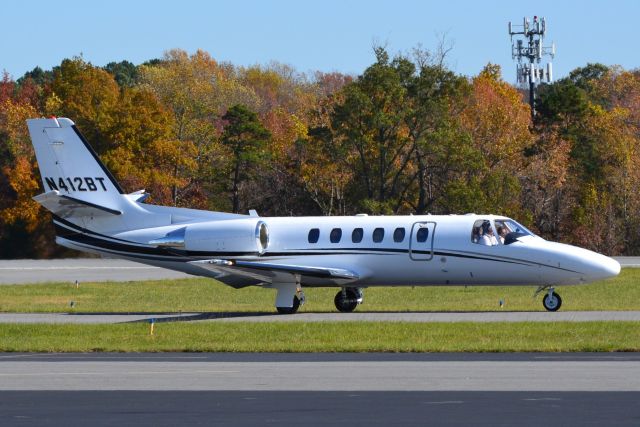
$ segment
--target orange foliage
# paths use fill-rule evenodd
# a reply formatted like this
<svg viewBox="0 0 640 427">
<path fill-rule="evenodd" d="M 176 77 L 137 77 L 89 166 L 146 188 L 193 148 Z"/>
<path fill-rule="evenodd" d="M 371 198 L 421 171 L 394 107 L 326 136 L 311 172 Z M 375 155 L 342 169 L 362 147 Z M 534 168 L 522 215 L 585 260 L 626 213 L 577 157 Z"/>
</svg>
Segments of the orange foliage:
<svg viewBox="0 0 640 427">
<path fill-rule="evenodd" d="M 40 205 L 31 199 L 39 192 L 39 182 L 34 174 L 35 168 L 26 157 L 17 157 L 14 168 L 8 167 L 3 168 L 3 174 L 7 177 L 9 184 L 15 195 L 15 201 L 11 206 L 0 211 L 0 217 L 5 224 L 13 224 L 20 219 L 26 224 L 26 231 L 33 232 L 41 222 L 41 218 Z"/>
</svg>

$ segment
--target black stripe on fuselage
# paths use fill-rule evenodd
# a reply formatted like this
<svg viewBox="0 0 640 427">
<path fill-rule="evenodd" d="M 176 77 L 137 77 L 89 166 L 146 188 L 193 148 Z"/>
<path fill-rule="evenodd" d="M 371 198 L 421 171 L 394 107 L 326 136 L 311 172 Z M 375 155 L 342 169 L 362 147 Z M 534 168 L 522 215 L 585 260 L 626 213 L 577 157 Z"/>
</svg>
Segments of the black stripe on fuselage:
<svg viewBox="0 0 640 427">
<path fill-rule="evenodd" d="M 95 249 L 102 249 L 121 252 L 123 253 L 161 257 L 169 257 L 184 260 L 187 258 L 200 258 L 204 256 L 229 257 L 235 257 L 255 255 L 257 252 L 210 252 L 186 251 L 170 248 L 165 248 L 153 246 L 142 246 L 136 242 L 117 242 L 106 240 L 97 236 L 70 230 L 69 228 L 63 227 L 59 224 L 54 223 L 56 230 L 56 234 L 60 237 L 73 242 L 91 246 Z"/>
<path fill-rule="evenodd" d="M 67 235 L 92 237 L 98 250 L 102 247 L 110 249 L 98 243 L 112 243 L 123 242 L 117 247 L 112 245 L 111 249 L 134 254 L 155 255 L 174 258 L 181 260 L 192 259 L 200 259 L 208 257 L 236 257 L 257 255 L 257 252 L 227 252 L 205 251 L 187 251 L 150 246 L 101 234 L 79 226 L 53 214 L 54 222 L 58 222 L 73 230 L 75 234 L 67 231 Z M 266 251 L 260 258 L 273 257 L 279 257 L 325 255 L 369 255 L 408 254 L 410 250 L 401 248 L 316 248 L 310 249 L 303 248 L 286 251 L 274 252 Z M 551 265 L 515 258 L 491 256 L 470 252 L 462 253 L 437 250 L 432 253 L 436 256 L 448 256 L 460 258 L 515 264 L 527 266 L 540 266 L 580 274 L 576 271 Z M 431 255 L 432 251 L 419 251 L 413 250 L 410 252 L 420 255 Z M 74 239 L 60 235 L 68 240 L 77 241 Z M 145 249 L 150 249 L 156 252 L 144 252 Z M 84 241 L 85 244 L 95 245 Z M 59 227 L 55 227 L 57 233 Z M 109 242 L 113 240 L 118 242 Z"/>
<path fill-rule="evenodd" d="M 73 230 L 78 233 L 90 235 L 97 236 L 103 239 L 122 242 L 130 244 L 138 244 L 138 243 L 106 235 L 98 233 L 94 231 L 84 228 L 66 220 L 52 213 L 54 224 L 59 223 L 58 225 L 63 225 Z"/>
<path fill-rule="evenodd" d="M 87 246 L 95 250 L 102 250 L 127 256 L 136 257 L 142 257 L 146 259 L 185 261 L 210 257 L 227 257 L 231 258 L 256 255 L 256 252 L 228 252 L 206 251 L 184 251 L 152 246 L 143 246 L 139 243 L 120 239 L 116 242 L 104 239 L 103 237 L 110 237 L 84 229 L 65 220 L 56 218 L 56 222 L 64 223 L 66 227 L 56 224 L 56 231 L 59 236 L 72 242 Z M 319 249 L 298 249 L 293 251 L 265 252 L 260 258 L 323 255 L 374 255 L 409 254 L 409 249 L 393 248 L 323 248 Z M 433 256 L 445 256 L 522 265 L 527 266 L 535 266 L 539 265 L 576 273 L 575 271 L 528 261 L 524 260 L 490 257 L 479 254 L 465 254 L 443 251 L 434 251 Z M 419 255 L 432 255 L 431 251 L 410 251 Z"/>
</svg>

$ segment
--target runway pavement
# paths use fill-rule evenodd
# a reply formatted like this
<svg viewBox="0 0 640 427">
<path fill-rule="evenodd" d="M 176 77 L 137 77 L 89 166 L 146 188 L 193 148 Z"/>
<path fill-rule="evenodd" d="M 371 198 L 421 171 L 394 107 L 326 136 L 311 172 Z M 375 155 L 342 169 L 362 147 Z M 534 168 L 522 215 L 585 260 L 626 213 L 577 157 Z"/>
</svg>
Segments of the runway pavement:
<svg viewBox="0 0 640 427">
<path fill-rule="evenodd" d="M 94 313 L 0 313 L 0 323 L 12 323 L 81 324 L 107 324 L 137 322 L 173 322 L 186 321 L 235 322 L 349 322 L 363 321 L 384 322 L 532 322 L 553 322 L 564 321 L 579 322 L 602 321 L 640 321 L 640 311 L 562 311 L 553 312 L 391 312 L 317 313 L 300 313 L 293 315 L 281 315 L 270 312 L 260 313 L 238 312 L 186 313 L 148 313 L 142 314 Z"/>
<path fill-rule="evenodd" d="M 378 426 L 385 425 L 549 425 L 637 425 L 640 418 L 640 353 L 603 354 L 295 354 L 188 354 L 0 354 L 0 425 L 139 425 L 143 426 L 199 424 L 248 426 L 281 424 Z"/>
<path fill-rule="evenodd" d="M 83 282 L 157 280 L 162 279 L 173 279 L 195 277 L 183 273 L 124 260 L 95 258 L 81 258 L 77 259 L 37 260 L 0 260 L 0 284 L 22 284 L 52 282 L 72 282 L 76 280 Z M 640 257 L 616 257 L 623 267 L 640 267 Z"/>
<path fill-rule="evenodd" d="M 80 258 L 76 259 L 34 260 L 0 260 L 0 284 L 24 284 L 54 282 L 81 282 L 128 281 L 174 279 L 195 277 L 190 275 L 174 271 L 124 260 L 96 258 Z"/>
</svg>

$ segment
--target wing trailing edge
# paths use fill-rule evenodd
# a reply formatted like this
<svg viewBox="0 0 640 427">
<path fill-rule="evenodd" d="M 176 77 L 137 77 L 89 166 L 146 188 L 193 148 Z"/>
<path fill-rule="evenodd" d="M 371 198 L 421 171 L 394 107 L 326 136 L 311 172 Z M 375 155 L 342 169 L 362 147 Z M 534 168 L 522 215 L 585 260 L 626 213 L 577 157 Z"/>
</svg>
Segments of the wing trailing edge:
<svg viewBox="0 0 640 427">
<path fill-rule="evenodd" d="M 298 276 L 301 283 L 312 282 L 316 279 L 320 279 L 331 282 L 336 285 L 343 285 L 357 280 L 361 277 L 356 273 L 346 269 L 283 264 L 251 261 L 217 259 L 191 261 L 190 264 L 218 273 L 244 276 L 267 283 L 272 283 L 277 278 L 282 278 L 282 275 Z"/>
</svg>

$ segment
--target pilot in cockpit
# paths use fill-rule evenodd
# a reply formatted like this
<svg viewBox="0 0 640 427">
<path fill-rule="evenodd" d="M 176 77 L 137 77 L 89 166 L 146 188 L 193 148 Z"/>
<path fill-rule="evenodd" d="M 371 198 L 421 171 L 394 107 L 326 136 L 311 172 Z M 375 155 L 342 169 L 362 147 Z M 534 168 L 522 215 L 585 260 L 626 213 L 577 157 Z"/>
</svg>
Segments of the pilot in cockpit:
<svg viewBox="0 0 640 427">
<path fill-rule="evenodd" d="M 491 225 L 487 220 L 483 226 L 484 232 L 484 233 L 481 238 L 480 243 L 480 244 L 490 246 L 498 245 L 498 242 L 495 236 L 493 231 L 493 227 Z"/>
</svg>

